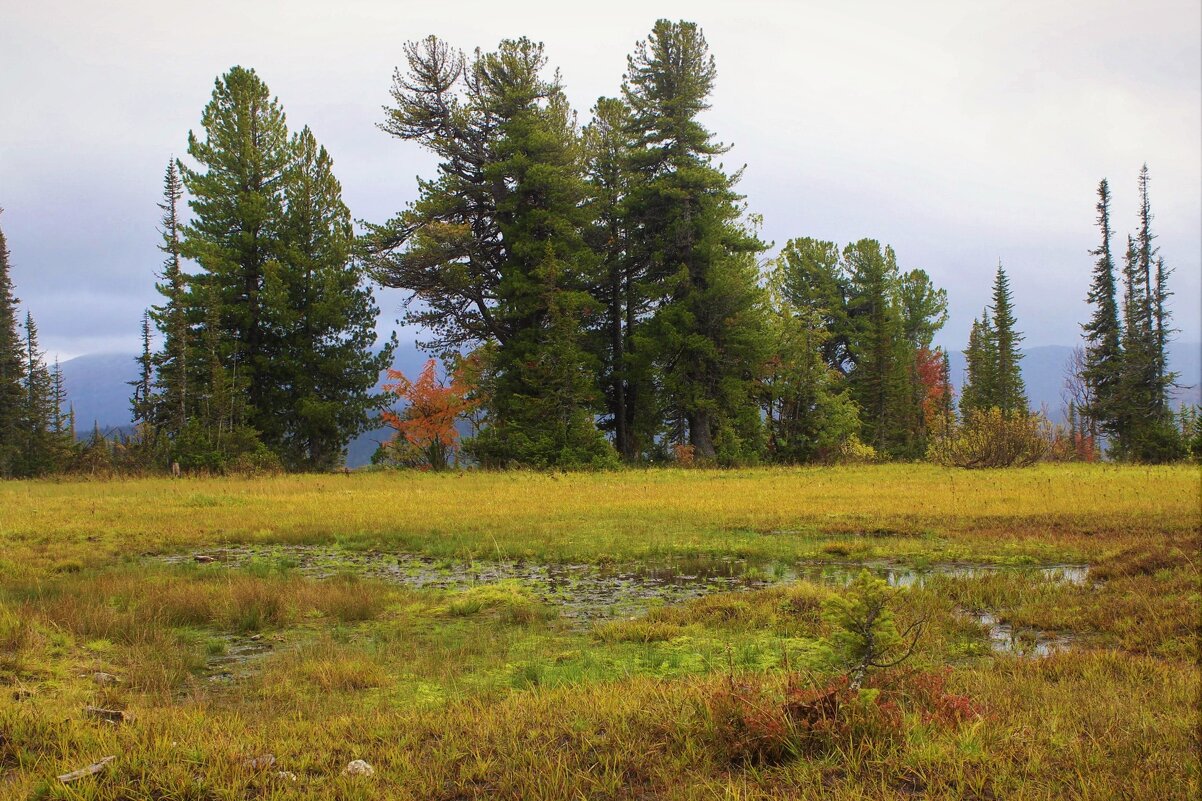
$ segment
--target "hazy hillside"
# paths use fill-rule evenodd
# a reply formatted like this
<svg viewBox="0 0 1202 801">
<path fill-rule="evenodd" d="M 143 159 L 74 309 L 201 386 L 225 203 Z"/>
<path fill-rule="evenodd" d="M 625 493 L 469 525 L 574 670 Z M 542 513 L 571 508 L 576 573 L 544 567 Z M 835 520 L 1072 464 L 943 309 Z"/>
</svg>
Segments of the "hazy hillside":
<svg viewBox="0 0 1202 801">
<path fill-rule="evenodd" d="M 130 386 L 127 382 L 135 380 L 137 371 L 134 354 L 93 354 L 63 362 L 64 381 L 69 400 L 76 412 L 77 430 L 82 434 L 89 433 L 95 421 L 105 430 L 128 426 Z M 1025 350 L 1022 369 L 1032 407 L 1038 409 L 1045 405 L 1053 419 L 1060 420 L 1063 415 L 1062 391 L 1064 380 L 1064 369 L 1072 349 L 1066 346 L 1042 346 Z M 1181 374 L 1177 400 L 1184 403 L 1202 404 L 1202 346 L 1196 343 L 1175 343 L 1169 347 L 1170 367 Z M 381 431 L 365 433 L 352 442 L 348 451 L 348 464 L 355 466 L 366 464 L 385 434 Z M 411 344 L 399 346 L 394 359 L 395 365 L 409 376 L 417 375 L 427 357 Z M 957 351 L 950 354 L 953 384 L 958 388 L 963 383 L 964 369 L 964 353 Z"/>
<path fill-rule="evenodd" d="M 138 369 L 134 354 L 90 354 L 63 362 L 61 366 L 69 402 L 75 410 L 77 431 L 82 436 L 88 435 L 96 422 L 106 432 L 130 426 L 130 381 L 137 379 Z M 368 463 L 378 444 L 384 437 L 383 432 L 368 432 L 353 440 L 348 449 L 348 462 L 352 467 Z M 392 359 L 395 367 L 410 376 L 417 376 L 428 357 L 411 344 L 401 343 Z M 381 375 L 379 384 L 384 383 L 385 376 Z"/>
</svg>

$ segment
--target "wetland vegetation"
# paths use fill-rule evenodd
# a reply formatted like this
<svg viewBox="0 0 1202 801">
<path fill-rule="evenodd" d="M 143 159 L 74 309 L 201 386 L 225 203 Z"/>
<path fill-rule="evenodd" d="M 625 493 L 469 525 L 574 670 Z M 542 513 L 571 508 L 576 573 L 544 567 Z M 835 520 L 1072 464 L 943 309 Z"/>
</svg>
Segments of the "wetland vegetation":
<svg viewBox="0 0 1202 801">
<path fill-rule="evenodd" d="M 1198 791 L 1199 484 L 1196 468 L 1057 465 L 1014 471 L 955 472 L 927 464 L 850 468 L 619 471 L 588 474 L 458 473 L 0 484 L 0 766 L 3 797 L 48 799 L 407 798 L 1188 798 Z M 884 581 L 897 632 L 924 623 L 910 659 L 871 672 L 853 692 L 831 598 L 855 601 L 861 566 Z M 58 777 L 110 757 L 94 774 L 63 783 Z M 371 775 L 344 772 L 356 758 L 368 762 Z"/>
</svg>

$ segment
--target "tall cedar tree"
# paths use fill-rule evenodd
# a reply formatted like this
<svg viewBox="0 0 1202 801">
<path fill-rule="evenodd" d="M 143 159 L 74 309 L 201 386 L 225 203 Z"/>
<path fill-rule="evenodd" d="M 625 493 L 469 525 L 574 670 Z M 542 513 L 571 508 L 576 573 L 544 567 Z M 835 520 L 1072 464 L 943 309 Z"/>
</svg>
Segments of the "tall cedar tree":
<svg viewBox="0 0 1202 801">
<path fill-rule="evenodd" d="M 547 81 L 542 75 L 547 65 L 542 46 L 525 39 L 503 41 L 496 52 L 479 56 L 472 65 L 474 79 L 483 90 L 481 96 L 498 122 L 491 162 L 484 173 L 495 185 L 506 187 L 497 200 L 498 225 L 506 248 L 498 290 L 497 314 L 512 332 L 509 341 L 497 349 L 492 368 L 487 427 L 468 448 L 485 465 L 516 464 L 543 467 L 605 464 L 614 453 L 593 421 L 598 408 L 597 368 L 582 343 L 583 319 L 600 310 L 587 291 L 596 273 L 596 258 L 583 239 L 588 220 L 582 156 L 573 116 L 557 76 Z"/>
<path fill-rule="evenodd" d="M 177 162 L 173 157 L 168 163 L 164 176 L 163 197 L 159 205 L 162 214 L 160 221 L 161 250 L 165 256 L 156 289 L 163 298 L 162 304 L 151 308 L 150 315 L 162 336 L 161 349 L 155 355 L 156 380 L 159 390 L 153 416 L 154 422 L 167 437 L 174 439 L 183 431 L 191 414 L 195 411 L 189 393 L 190 374 L 189 355 L 195 346 L 191 339 L 189 316 L 188 277 L 183 271 L 181 252 L 181 220 L 178 207 L 184 193 Z"/>
<path fill-rule="evenodd" d="M 394 104 L 380 129 L 404 141 L 416 141 L 440 159 L 437 178 L 418 181 L 419 198 L 407 209 L 381 225 L 369 225 L 363 245 L 367 261 L 380 283 L 409 291 L 405 322 L 423 328 L 432 337 L 422 345 L 439 354 L 453 354 L 493 340 L 502 346 L 510 339 L 512 322 L 495 314 L 507 251 L 498 220 L 497 197 L 504 189 L 485 173 L 496 157 L 493 151 L 501 120 L 485 96 L 486 89 L 475 70 L 469 70 L 463 53 L 432 36 L 404 46 L 406 70 L 396 69 L 391 92 Z"/>
<path fill-rule="evenodd" d="M 267 275 L 281 255 L 281 227 L 284 217 L 284 186 L 291 153 L 283 109 L 254 70 L 236 66 L 216 80 L 212 98 L 202 113 L 203 139 L 190 131 L 187 151 L 202 169 L 181 166 L 182 179 L 190 197 L 193 221 L 183 228 L 182 255 L 198 262 L 204 271 L 191 281 L 205 287 L 220 303 L 218 350 L 223 364 L 246 386 L 248 424 L 257 429 L 267 444 L 278 447 L 282 442 L 284 422 L 292 411 L 279 403 L 273 370 L 281 354 L 263 294 Z"/>
<path fill-rule="evenodd" d="M 17 310 L 18 301 L 14 294 L 13 285 L 10 274 L 10 257 L 4 233 L 0 228 L 0 478 L 13 476 L 16 471 L 19 451 L 19 440 L 24 396 L 23 383 L 25 372 Z"/>
<path fill-rule="evenodd" d="M 465 448 L 487 465 L 517 464 L 541 467 L 607 463 L 613 453 L 593 422 L 598 408 L 597 363 L 584 347 L 583 320 L 600 310 L 588 291 L 596 281 L 597 261 L 583 238 L 589 223 L 583 156 L 572 114 L 557 75 L 547 79 L 543 46 L 524 39 L 503 41 L 494 53 L 476 53 L 471 62 L 433 37 L 407 46 L 408 72 L 395 75 L 393 94 L 396 104 L 383 128 L 402 139 L 418 141 L 443 159 L 438 180 L 419 182 L 420 200 L 387 224 L 371 227 L 366 249 L 382 282 L 411 291 L 408 320 L 425 325 L 435 335 L 428 347 L 445 352 L 492 342 L 481 390 L 487 399 L 487 427 Z"/>
<path fill-rule="evenodd" d="M 758 287 L 758 268 L 753 257 L 766 247 L 743 220 L 742 196 L 733 191 L 741 173 L 726 175 L 713 158 L 728 151 L 698 119 L 708 105 L 717 70 L 702 32 L 694 23 L 659 20 L 629 58 L 622 94 L 630 110 L 629 127 L 632 143 L 630 186 L 626 210 L 637 282 L 645 290 L 660 290 L 647 305 L 655 310 L 643 329 L 630 332 L 636 350 L 651 349 L 662 393 L 657 399 L 648 385 L 635 393 L 637 403 L 655 403 L 667 418 L 679 418 L 686 424 L 688 442 L 699 459 L 714 459 L 721 444 L 725 458 L 738 458 L 758 445 L 759 417 L 754 400 L 754 379 L 767 356 L 763 291 Z"/>
<path fill-rule="evenodd" d="M 1097 222 L 1101 235 L 1100 245 L 1089 253 L 1097 258 L 1087 300 L 1094 307 L 1090 320 L 1082 326 L 1085 336 L 1084 360 L 1082 379 L 1091 391 L 1092 401 L 1088 407 L 1080 410 L 1092 428 L 1096 427 L 1112 436 L 1116 435 L 1123 364 L 1115 269 L 1111 246 L 1110 204 L 1111 198 L 1108 183 L 1104 178 L 1098 185 Z"/>
<path fill-rule="evenodd" d="M 634 351 L 634 331 L 647 312 L 648 292 L 638 282 L 637 261 L 630 257 L 630 232 L 625 209 L 629 192 L 631 150 L 630 109 L 621 99 L 600 98 L 593 109 L 593 120 L 584 130 L 594 225 L 589 233 L 590 245 L 600 258 L 601 268 L 595 295 L 604 307 L 595 348 L 600 355 L 601 381 L 605 396 L 607 418 L 604 425 L 612 431 L 614 444 L 624 461 L 635 461 L 652 446 L 648 432 L 654 432 L 656 425 L 647 413 L 651 404 L 641 403 L 640 391 L 652 391 L 647 361 Z M 640 409 L 643 413 L 641 420 L 635 418 Z"/>
<path fill-rule="evenodd" d="M 332 160 L 307 126 L 293 139 L 291 163 L 285 177 L 286 210 L 281 233 L 282 251 L 278 268 L 268 273 L 267 288 L 273 338 L 280 343 L 279 356 L 273 367 L 277 380 L 271 407 L 289 410 L 283 421 L 281 455 L 286 466 L 294 469 L 323 470 L 337 465 L 346 443 L 366 427 L 369 411 L 381 408 L 386 396 L 373 390 L 381 373 L 391 362 L 395 339 L 373 356 L 377 308 L 361 265 L 352 258 L 353 237 L 351 216 L 341 197 L 341 185 L 332 173 Z"/>
</svg>

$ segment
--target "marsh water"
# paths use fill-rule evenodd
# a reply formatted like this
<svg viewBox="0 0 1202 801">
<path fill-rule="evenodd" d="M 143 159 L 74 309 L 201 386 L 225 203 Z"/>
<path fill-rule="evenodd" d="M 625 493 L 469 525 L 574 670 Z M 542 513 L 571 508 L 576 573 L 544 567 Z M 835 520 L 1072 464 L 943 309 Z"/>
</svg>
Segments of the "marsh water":
<svg viewBox="0 0 1202 801">
<path fill-rule="evenodd" d="M 294 570 L 311 578 L 330 578 L 342 575 L 369 577 L 420 589 L 459 590 L 502 581 L 519 582 L 571 624 L 581 629 L 601 620 L 636 617 L 659 605 L 680 603 L 712 593 L 758 589 L 799 580 L 845 586 L 864 569 L 895 587 L 922 586 L 934 577 L 972 578 L 1008 570 L 1051 581 L 1081 584 L 1088 582 L 1088 565 L 1068 564 L 1017 567 L 952 563 L 906 565 L 883 561 L 853 562 L 756 562 L 735 558 L 675 558 L 626 563 L 546 563 L 523 560 L 457 560 L 375 550 L 350 550 L 332 546 L 303 545 L 299 546 L 232 546 L 196 554 L 163 557 L 168 562 L 212 561 L 226 566 L 265 572 Z M 992 649 L 1032 656 L 1045 656 L 1070 645 L 1067 638 L 1040 632 L 1013 629 L 987 612 L 974 612 L 975 619 L 986 629 Z M 248 654 L 259 651 L 246 643 Z"/>
</svg>

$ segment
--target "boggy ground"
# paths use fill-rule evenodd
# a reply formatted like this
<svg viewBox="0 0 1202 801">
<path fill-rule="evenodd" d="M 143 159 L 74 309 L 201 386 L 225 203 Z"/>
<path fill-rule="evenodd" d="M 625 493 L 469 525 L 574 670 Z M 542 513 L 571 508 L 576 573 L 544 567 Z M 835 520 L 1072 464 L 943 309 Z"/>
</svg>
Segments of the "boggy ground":
<svg viewBox="0 0 1202 801">
<path fill-rule="evenodd" d="M 582 475 L 501 474 L 304 476 L 263 479 L 0 484 L 0 799 L 341 799 L 1192 798 L 1199 792 L 1199 476 L 1196 468 L 1058 467 L 967 474 L 915 464 L 847 469 L 622 472 Z M 860 693 L 841 688 L 843 662 L 822 604 L 840 593 L 862 563 L 895 585 L 897 622 L 928 621 L 912 659 L 871 676 Z M 97 775 L 66 784 L 54 777 L 112 756 Z M 352 758 L 370 762 L 374 776 L 342 775 Z M 118 724 L 85 713 L 87 706 L 126 713 Z M 832 698 L 838 710 L 816 721 L 811 713 Z"/>
</svg>

